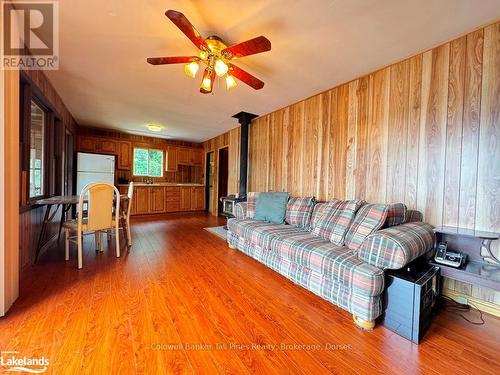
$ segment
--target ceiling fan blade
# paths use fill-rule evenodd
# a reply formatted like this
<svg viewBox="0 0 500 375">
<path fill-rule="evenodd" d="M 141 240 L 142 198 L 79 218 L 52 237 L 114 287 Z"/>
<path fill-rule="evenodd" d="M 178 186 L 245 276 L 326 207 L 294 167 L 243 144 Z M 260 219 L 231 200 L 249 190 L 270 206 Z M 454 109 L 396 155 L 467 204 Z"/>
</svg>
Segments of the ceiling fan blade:
<svg viewBox="0 0 500 375">
<path fill-rule="evenodd" d="M 203 39 L 199 33 L 190 22 L 184 15 L 183 13 L 173 10 L 167 10 L 166 15 L 195 45 L 201 50 L 209 50 L 208 46 L 204 39 Z"/>
<path fill-rule="evenodd" d="M 268 39 L 263 36 L 260 36 L 249 40 L 229 47 L 221 51 L 224 57 L 228 59 L 235 57 L 241 57 L 255 54 L 265 52 L 271 50 L 271 43 Z"/>
<path fill-rule="evenodd" d="M 232 64 L 228 64 L 230 68 L 230 75 L 234 76 L 234 77 L 255 89 L 258 90 L 264 87 L 264 82 L 255 77 L 249 73 L 236 66 Z"/>
<path fill-rule="evenodd" d="M 177 56 L 173 57 L 165 57 L 147 58 L 147 62 L 150 64 L 155 65 L 173 64 L 184 63 L 188 63 L 192 61 L 196 61 L 200 59 L 199 58 L 195 56 Z"/>
</svg>

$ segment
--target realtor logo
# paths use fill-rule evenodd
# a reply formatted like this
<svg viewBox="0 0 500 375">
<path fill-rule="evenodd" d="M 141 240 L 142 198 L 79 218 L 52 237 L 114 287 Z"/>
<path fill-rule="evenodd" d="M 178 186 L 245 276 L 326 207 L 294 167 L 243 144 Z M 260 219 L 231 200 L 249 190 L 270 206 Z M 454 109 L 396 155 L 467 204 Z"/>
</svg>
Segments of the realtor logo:
<svg viewBox="0 0 500 375">
<path fill-rule="evenodd" d="M 2 37 L 1 42 L 1 65 L 3 69 L 48 70 L 56 70 L 59 66 L 59 21 L 58 2 L 53 0 L 33 0 L 29 1 L 19 0 L 1 0 Z"/>
</svg>

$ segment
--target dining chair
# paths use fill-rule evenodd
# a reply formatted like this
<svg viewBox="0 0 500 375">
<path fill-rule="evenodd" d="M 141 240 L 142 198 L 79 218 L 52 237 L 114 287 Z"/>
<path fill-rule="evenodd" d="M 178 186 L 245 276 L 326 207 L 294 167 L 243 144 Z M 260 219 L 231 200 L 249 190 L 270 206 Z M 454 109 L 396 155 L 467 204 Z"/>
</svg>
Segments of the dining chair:
<svg viewBox="0 0 500 375">
<path fill-rule="evenodd" d="M 69 260 L 69 242 L 76 238 L 78 249 L 78 269 L 82 269 L 83 245 L 83 235 L 94 232 L 96 236 L 96 245 L 97 249 L 101 249 L 101 231 L 114 230 L 116 234 L 116 257 L 120 257 L 119 232 L 119 223 L 113 216 L 113 212 L 120 212 L 120 195 L 118 189 L 113 185 L 106 183 L 93 183 L 84 187 L 79 198 L 78 215 L 77 219 L 66 221 L 63 225 L 65 232 L 65 260 Z M 70 231 L 76 231 L 78 235 L 71 237 L 69 236 Z M 86 215 L 84 218 L 84 202 L 87 206 Z"/>
<path fill-rule="evenodd" d="M 130 182 L 128 189 L 127 196 L 128 197 L 127 208 L 125 212 L 124 213 L 124 223 L 126 227 L 127 239 L 128 248 L 132 246 L 131 234 L 130 219 L 132 204 L 133 200 L 134 186 L 134 182 Z"/>
<path fill-rule="evenodd" d="M 129 249 L 132 245 L 131 235 L 130 218 L 133 201 L 134 186 L 134 182 L 130 182 L 128 188 L 126 206 L 121 208 L 119 223 L 119 229 L 123 229 L 125 237 L 127 241 L 127 246 Z M 111 241 L 112 231 L 108 229 L 108 242 Z"/>
</svg>

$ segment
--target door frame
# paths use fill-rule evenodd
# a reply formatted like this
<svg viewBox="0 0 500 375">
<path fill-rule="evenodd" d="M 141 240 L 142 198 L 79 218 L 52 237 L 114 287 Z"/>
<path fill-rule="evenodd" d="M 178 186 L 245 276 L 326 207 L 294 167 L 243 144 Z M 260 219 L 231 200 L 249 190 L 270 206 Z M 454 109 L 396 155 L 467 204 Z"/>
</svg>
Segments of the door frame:
<svg viewBox="0 0 500 375">
<path fill-rule="evenodd" d="M 216 200 L 216 204 L 214 207 L 216 216 L 220 215 L 219 214 L 219 190 L 220 166 L 220 151 L 223 149 L 227 149 L 228 170 L 227 177 L 227 184 L 229 184 L 229 145 L 225 145 L 218 148 L 217 149 L 217 158 L 215 163 L 216 167 L 215 172 L 214 170 L 216 177 L 216 187 L 214 190 L 214 194 L 217 198 Z M 227 190 L 229 190 L 229 186 L 228 185 Z"/>
<path fill-rule="evenodd" d="M 214 150 L 210 150 L 205 152 L 205 203 L 206 201 L 205 208 L 205 212 L 207 212 L 211 213 L 209 209 L 210 185 L 209 184 L 210 159 L 209 156 L 212 153 L 214 156 L 214 163 L 215 165 L 215 152 Z M 215 180 L 213 185 L 214 193 L 215 191 Z M 214 164 L 214 176 L 215 174 L 215 170 L 216 170 L 215 166 Z"/>
</svg>

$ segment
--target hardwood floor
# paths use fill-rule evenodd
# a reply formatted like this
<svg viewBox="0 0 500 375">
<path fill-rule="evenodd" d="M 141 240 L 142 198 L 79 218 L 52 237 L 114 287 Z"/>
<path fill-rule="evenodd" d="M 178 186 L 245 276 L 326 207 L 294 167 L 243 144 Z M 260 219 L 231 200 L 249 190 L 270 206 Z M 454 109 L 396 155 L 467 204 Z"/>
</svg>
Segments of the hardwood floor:
<svg viewBox="0 0 500 375">
<path fill-rule="evenodd" d="M 204 227 L 221 224 L 222 220 L 202 214 L 178 214 L 134 221 L 132 225 L 134 245 L 129 253 L 123 249 L 121 258 L 115 258 L 113 249 L 106 248 L 104 253 L 95 253 L 92 236 L 86 239 L 83 270 L 76 270 L 76 253 L 73 247 L 70 262 L 64 262 L 62 249 L 53 248 L 36 265 L 25 270 L 22 277 L 20 297 L 6 317 L 0 319 L 0 350 L 16 350 L 24 356 L 46 356 L 50 362 L 48 374 L 78 374 L 253 373 L 297 373 L 301 374 L 352 373 L 499 374 L 500 370 L 498 355 L 500 351 L 500 319 L 485 315 L 485 326 L 473 326 L 448 312 L 439 315 L 421 345 L 415 345 L 379 325 L 370 333 L 355 328 L 349 314 L 296 285 L 240 252 L 229 249 L 223 240 L 205 231 Z"/>
</svg>

